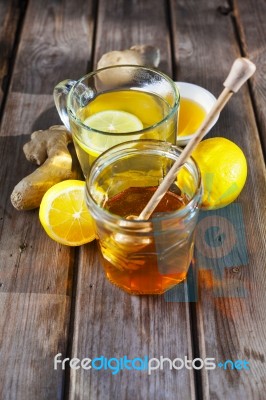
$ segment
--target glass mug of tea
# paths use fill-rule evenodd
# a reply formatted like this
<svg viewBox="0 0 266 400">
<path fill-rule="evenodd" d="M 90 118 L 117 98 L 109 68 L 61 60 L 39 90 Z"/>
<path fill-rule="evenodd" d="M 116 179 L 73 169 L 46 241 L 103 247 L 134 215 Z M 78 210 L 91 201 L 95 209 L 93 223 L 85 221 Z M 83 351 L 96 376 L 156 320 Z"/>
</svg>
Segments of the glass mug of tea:
<svg viewBox="0 0 266 400">
<path fill-rule="evenodd" d="M 143 139 L 157 139 L 176 144 L 176 137 L 180 96 L 175 83 L 167 76 L 161 72 L 153 69 L 135 65 L 118 65 L 97 70 L 83 77 L 79 81 L 66 80 L 58 84 L 54 90 L 54 99 L 59 114 L 64 124 L 72 133 L 77 155 L 85 177 L 88 175 L 92 163 L 103 151 L 125 141 Z"/>
<path fill-rule="evenodd" d="M 179 157 L 181 149 L 169 143 L 155 140 L 127 141 L 108 150 L 98 157 L 92 166 L 90 173 L 86 180 L 86 201 L 94 222 L 99 247 L 106 276 L 111 282 L 130 294 L 161 294 L 185 279 L 193 255 L 194 233 L 198 215 L 201 196 L 201 179 L 199 170 L 194 160 L 189 158 L 179 172 L 177 178 L 157 207 L 149 220 L 145 221 L 131 219 L 139 215 L 173 164 Z"/>
</svg>

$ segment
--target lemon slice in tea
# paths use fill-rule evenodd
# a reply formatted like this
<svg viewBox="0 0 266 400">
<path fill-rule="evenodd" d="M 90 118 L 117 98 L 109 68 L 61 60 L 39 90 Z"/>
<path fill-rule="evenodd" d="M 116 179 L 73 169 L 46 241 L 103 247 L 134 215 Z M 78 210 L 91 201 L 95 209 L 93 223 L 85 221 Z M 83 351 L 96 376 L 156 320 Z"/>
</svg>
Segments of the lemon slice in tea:
<svg viewBox="0 0 266 400">
<path fill-rule="evenodd" d="M 104 110 L 106 111 L 101 111 L 94 114 L 85 119 L 84 124 L 94 129 L 105 132 L 112 133 L 125 133 L 138 131 L 143 129 L 143 125 L 140 119 L 133 114 L 128 112 L 116 110 Z"/>
<path fill-rule="evenodd" d="M 143 129 L 143 125 L 140 119 L 133 114 L 128 112 L 116 110 L 104 110 L 106 111 L 101 111 L 94 114 L 85 119 L 83 123 L 91 128 L 101 132 L 93 132 L 83 130 L 82 135 L 82 140 L 78 141 L 79 146 L 87 153 L 97 158 L 97 156 L 106 150 L 120 143 L 132 140 L 136 140 L 141 139 L 142 133 L 137 133 Z M 126 133 L 132 133 L 127 135 Z"/>
<path fill-rule="evenodd" d="M 40 221 L 47 234 L 54 240 L 62 244 L 72 246 L 79 246 L 95 239 L 95 235 L 92 218 L 86 206 L 84 197 L 85 185 L 85 181 L 73 180 L 66 180 L 53 186 L 45 193 L 40 206 L 39 215 Z"/>
</svg>

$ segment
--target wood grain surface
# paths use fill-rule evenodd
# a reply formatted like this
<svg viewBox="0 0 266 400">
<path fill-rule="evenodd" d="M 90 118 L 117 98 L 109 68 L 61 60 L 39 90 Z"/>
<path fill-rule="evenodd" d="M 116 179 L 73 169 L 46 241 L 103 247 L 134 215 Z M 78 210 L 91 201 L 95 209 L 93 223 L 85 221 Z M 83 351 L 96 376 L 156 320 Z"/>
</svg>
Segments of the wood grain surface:
<svg viewBox="0 0 266 400">
<path fill-rule="evenodd" d="M 111 285 L 106 279 L 97 257 L 91 252 L 91 248 L 84 247 L 79 262 L 79 274 L 77 290 L 72 357 L 83 358 L 87 355 L 91 358 L 100 356 L 121 358 L 125 355 L 129 358 L 142 357 L 147 355 L 151 358 L 161 356 L 175 358 L 180 354 L 186 354 L 192 357 L 192 347 L 188 303 L 166 302 L 164 297 L 143 297 L 129 296 Z M 94 60 L 94 66 L 102 54 L 110 50 L 125 49 L 136 44 L 149 44 L 157 46 L 162 50 L 160 68 L 167 72 L 171 72 L 170 33 L 168 27 L 168 21 L 167 10 L 162 2 L 148 2 L 144 0 L 137 0 L 129 7 L 127 0 L 116 0 L 112 2 L 101 0 L 99 3 Z M 174 393 L 182 390 L 184 398 L 195 399 L 194 374 L 186 369 L 178 372 L 178 379 L 175 371 L 156 373 L 150 376 L 139 371 L 122 371 L 116 375 L 112 375 L 110 371 L 94 371 L 88 375 L 88 371 L 70 371 L 70 399 L 99 399 L 108 398 L 108 392 L 114 399 L 152 399 L 157 400 L 169 397 Z M 147 23 L 143 23 L 144 18 Z"/>
<path fill-rule="evenodd" d="M 255 114 L 257 119 L 259 131 L 264 152 L 264 157 L 266 157 L 266 112 L 265 108 L 266 94 L 266 50 L 266 26 L 265 22 L 266 8 L 266 2 L 263 0 L 254 1 L 250 0 L 244 1 L 238 1 L 236 0 L 233 2 L 234 6 L 234 15 L 236 25 L 244 55 L 250 58 L 257 66 L 257 70 L 255 76 L 250 82 L 252 98 L 254 105 Z"/>
<path fill-rule="evenodd" d="M 219 246 L 213 246 L 210 257 L 196 257 L 199 274 L 199 300 L 196 304 L 196 314 L 199 351 L 202 357 L 215 357 L 218 363 L 228 360 L 247 359 L 250 363 L 250 371 L 244 371 L 217 369 L 208 373 L 202 369 L 202 395 L 204 399 L 235 399 L 239 398 L 254 399 L 262 399 L 265 388 L 265 367 L 264 363 L 265 343 L 265 321 L 262 316 L 266 306 L 265 295 L 265 209 L 262 205 L 262 199 L 266 199 L 265 182 L 265 171 L 258 132 L 247 84 L 233 98 L 222 113 L 216 126 L 209 136 L 223 136 L 232 140 L 242 148 L 247 158 L 248 166 L 248 177 L 245 188 L 237 200 L 239 207 L 238 213 L 230 206 L 223 209 L 222 215 L 225 221 L 220 222 L 214 217 L 218 214 L 214 212 L 206 214 L 213 219 L 213 225 L 219 227 L 219 235 L 225 234 L 227 224 L 232 224 L 235 231 L 242 229 L 246 239 L 238 237 L 239 246 L 233 255 L 228 255 L 227 265 L 222 264 L 218 254 Z M 205 1 L 200 3 L 192 1 L 172 1 L 172 14 L 174 23 L 175 53 L 178 59 L 177 79 L 199 84 L 209 89 L 217 96 L 222 89 L 222 84 L 227 75 L 233 61 L 240 53 L 230 13 L 221 13 L 214 1 Z M 180 50 L 180 42 L 185 45 Z M 195 7 L 198 11 L 195 19 Z M 232 242 L 230 235 L 227 239 Z M 211 38 L 207 39 L 211 32 Z"/>
<path fill-rule="evenodd" d="M 163 296 L 131 296 L 119 290 L 105 279 L 102 268 L 97 257 L 91 252 L 92 248 L 88 248 L 82 254 L 80 261 L 77 288 L 77 298 L 74 325 L 74 333 L 72 357 L 84 358 L 88 357 L 92 359 L 103 356 L 107 358 L 122 358 L 126 355 L 128 359 L 163 356 L 173 359 L 184 353 L 191 359 L 192 355 L 188 309 L 185 303 L 166 302 Z M 195 399 L 194 388 L 194 377 L 188 370 L 170 371 L 166 369 L 165 371 L 155 371 L 149 376 L 146 371 L 134 371 L 122 370 L 114 376 L 110 370 L 93 371 L 71 370 L 70 375 L 70 399 L 107 399 L 111 397 L 117 399 L 156 399 L 171 398 L 175 392 L 182 391 L 184 398 Z"/>
<path fill-rule="evenodd" d="M 0 0 L 0 105 L 2 112 L 0 139 L 0 313 L 0 399 L 7 400 L 133 400 L 189 400 L 217 400 L 228 399 L 261 400 L 265 398 L 265 310 L 266 306 L 265 245 L 265 168 L 262 150 L 265 146 L 265 30 L 264 25 L 265 1 L 168 0 L 164 1 L 142 0 L 42 0 L 8 1 Z M 69 248 L 57 244 L 48 238 L 39 223 L 38 211 L 18 212 L 12 208 L 9 197 L 16 182 L 36 168 L 25 160 L 22 147 L 34 130 L 47 128 L 60 122 L 53 102 L 52 91 L 57 82 L 68 78 L 77 79 L 95 67 L 99 58 L 107 51 L 127 48 L 135 44 L 153 44 L 161 49 L 160 69 L 179 81 L 186 81 L 201 85 L 218 97 L 233 60 L 241 54 L 249 56 L 257 65 L 256 75 L 232 99 L 207 137 L 223 136 L 232 140 L 244 150 L 248 164 L 248 178 L 244 190 L 234 204 L 215 212 L 201 213 L 197 233 L 195 259 L 186 283 L 164 296 L 129 296 L 106 281 L 95 242 L 78 248 Z M 219 367 L 214 370 L 156 370 L 149 377 L 146 371 L 121 371 L 114 376 L 110 370 L 101 371 L 65 369 L 54 370 L 53 359 L 58 352 L 63 357 L 139 357 L 200 358 L 213 357 L 217 364 L 230 360 L 248 360 L 250 370 L 241 370 Z"/>
<path fill-rule="evenodd" d="M 1 346 L 1 365 L 8 366 L 1 369 L 1 399 L 60 399 L 64 390 L 64 371 L 54 372 L 53 367 L 53 358 L 56 353 L 66 354 L 71 303 L 75 250 L 59 245 L 48 238 L 39 222 L 38 211 L 18 212 L 11 205 L 9 197 L 15 184 L 35 168 L 26 160 L 22 150 L 22 145 L 29 140 L 29 136 L 35 129 L 45 129 L 60 121 L 54 106 L 52 93 L 54 85 L 67 77 L 77 78 L 85 72 L 90 58 L 92 44 L 93 18 L 93 3 L 81 0 L 73 1 L 44 1 L 30 0 L 27 9 L 21 33 L 11 82 L 1 126 L 0 153 L 2 164 L 0 179 L 1 191 L 0 250 L 1 254 L 0 269 L 2 320 L 0 328 Z"/>
<path fill-rule="evenodd" d="M 66 317 L 70 312 L 70 298 L 64 295 L 33 293 L 0 293 L 1 331 L 0 335 L 1 341 L 1 361 L 5 367 L 1 369 L 0 380 L 0 399 L 58 399 L 62 398 L 63 392 L 63 384 L 64 372 L 62 369 L 56 373 L 53 369 L 53 358 L 56 353 L 65 353 L 68 329 L 68 318 Z"/>
<path fill-rule="evenodd" d="M 12 71 L 12 64 L 13 58 L 15 54 L 16 48 L 15 42 L 16 36 L 19 32 L 20 26 L 19 22 L 22 17 L 25 5 L 24 1 L 15 0 L 11 1 L 1 0 L 0 3 L 0 71 L 0 110 L 1 110 L 3 98 L 7 90 Z"/>
</svg>

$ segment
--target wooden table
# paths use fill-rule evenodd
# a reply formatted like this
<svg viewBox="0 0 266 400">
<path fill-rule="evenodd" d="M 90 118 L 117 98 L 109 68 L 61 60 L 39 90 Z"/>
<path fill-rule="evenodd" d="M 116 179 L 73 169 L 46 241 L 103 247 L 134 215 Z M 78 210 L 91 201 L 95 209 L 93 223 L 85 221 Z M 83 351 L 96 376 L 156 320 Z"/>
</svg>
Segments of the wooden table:
<svg viewBox="0 0 266 400">
<path fill-rule="evenodd" d="M 266 147 L 266 79 L 266 4 L 264 0 L 227 1 L 165 0 L 98 0 L 0 0 L 0 30 L 1 184 L 0 231 L 1 235 L 0 288 L 1 327 L 0 400 L 107 399 L 161 399 L 265 399 L 266 384 L 265 347 L 266 272 L 265 267 L 265 171 L 263 157 Z M 196 83 L 218 95 L 233 60 L 240 55 L 247 56 L 258 65 L 256 74 L 229 103 L 209 136 L 223 136 L 234 141 L 243 149 L 248 161 L 248 180 L 235 206 L 229 206 L 219 213 L 208 214 L 218 230 L 218 238 L 233 242 L 232 231 L 225 229 L 230 223 L 237 243 L 220 259 L 218 252 L 223 244 L 211 246 L 211 253 L 201 255 L 199 243 L 187 282 L 165 296 L 129 296 L 110 284 L 105 278 L 99 262 L 95 242 L 75 249 L 61 246 L 48 238 L 39 223 L 38 211 L 18 212 L 10 204 L 10 194 L 17 181 L 35 169 L 24 158 L 22 147 L 34 130 L 60 123 L 53 101 L 52 92 L 56 83 L 67 78 L 77 79 L 94 68 L 101 55 L 109 50 L 124 49 L 141 42 L 156 45 L 161 49 L 160 69 L 177 80 Z M 62 358 L 129 357 L 167 357 L 173 359 L 215 358 L 216 369 L 169 369 L 165 363 L 165 369 L 152 371 L 123 370 L 114 375 L 111 370 L 89 370 L 54 367 L 54 356 L 62 352 Z M 238 364 L 217 365 L 226 361 L 247 360 L 249 368 L 236 369 Z M 206 214 L 202 214 L 200 223 L 203 230 Z"/>
</svg>

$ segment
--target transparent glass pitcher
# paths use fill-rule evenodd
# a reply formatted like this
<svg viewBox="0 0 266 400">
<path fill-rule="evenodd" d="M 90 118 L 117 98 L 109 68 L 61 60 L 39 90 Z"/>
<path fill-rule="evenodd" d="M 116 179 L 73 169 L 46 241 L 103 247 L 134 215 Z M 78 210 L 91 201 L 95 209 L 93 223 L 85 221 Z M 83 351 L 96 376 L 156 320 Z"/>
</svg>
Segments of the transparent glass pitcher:
<svg viewBox="0 0 266 400">
<path fill-rule="evenodd" d="M 176 143 L 176 137 L 180 96 L 175 84 L 169 77 L 157 70 L 135 65 L 119 65 L 98 70 L 83 77 L 79 81 L 66 80 L 58 84 L 54 90 L 54 99 L 59 114 L 64 124 L 72 133 L 76 150 L 83 172 L 86 177 L 94 160 L 104 151 L 118 144 L 129 140 L 144 139 L 155 139 Z M 116 128 L 112 121 L 106 127 L 106 118 L 114 116 L 115 121 L 119 116 L 125 124 Z M 105 129 L 101 128 L 104 124 Z"/>
</svg>

